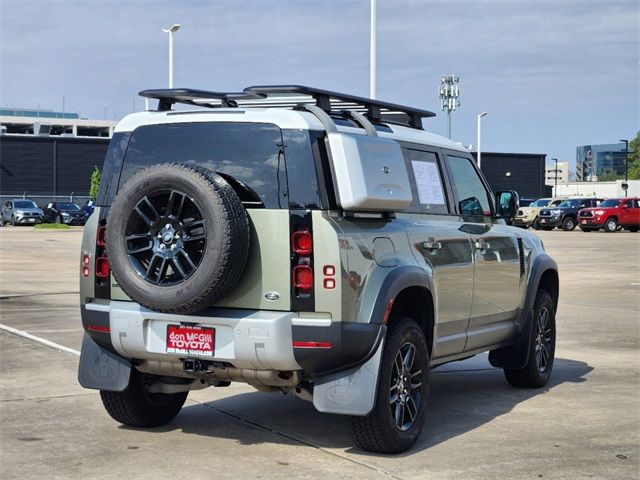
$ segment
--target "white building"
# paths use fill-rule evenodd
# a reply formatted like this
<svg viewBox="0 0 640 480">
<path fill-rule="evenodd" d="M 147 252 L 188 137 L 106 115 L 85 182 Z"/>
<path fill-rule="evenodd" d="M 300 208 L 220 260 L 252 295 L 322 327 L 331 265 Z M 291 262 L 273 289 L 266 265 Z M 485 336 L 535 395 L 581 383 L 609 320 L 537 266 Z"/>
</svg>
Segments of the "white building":
<svg viewBox="0 0 640 480">
<path fill-rule="evenodd" d="M 545 185 L 552 186 L 556 184 L 567 183 L 569 179 L 569 165 L 568 161 L 557 161 L 557 172 L 555 163 L 545 166 Z M 556 174 L 557 176 L 557 182 L 556 179 Z"/>
<path fill-rule="evenodd" d="M 623 180 L 606 182 L 582 182 L 558 183 L 557 190 L 553 192 L 553 197 L 567 198 L 570 197 L 589 197 L 612 198 L 625 196 L 625 192 L 622 186 Z M 640 180 L 628 180 L 627 196 L 640 196 Z"/>
</svg>

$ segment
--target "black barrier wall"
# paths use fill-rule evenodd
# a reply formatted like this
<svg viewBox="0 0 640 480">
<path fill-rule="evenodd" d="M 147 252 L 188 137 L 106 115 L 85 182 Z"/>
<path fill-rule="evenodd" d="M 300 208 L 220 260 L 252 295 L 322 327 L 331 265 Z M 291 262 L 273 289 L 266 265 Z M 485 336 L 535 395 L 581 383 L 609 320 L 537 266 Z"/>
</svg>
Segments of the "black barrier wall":
<svg viewBox="0 0 640 480">
<path fill-rule="evenodd" d="M 24 136 L 24 137 L 4 135 L 0 137 L 0 193 L 1 197 L 20 196 L 26 193 L 26 196 L 67 196 L 73 194 L 79 196 L 87 196 L 89 191 L 91 173 L 96 165 L 102 171 L 102 166 L 109 142 L 109 138 L 77 138 Z"/>
</svg>

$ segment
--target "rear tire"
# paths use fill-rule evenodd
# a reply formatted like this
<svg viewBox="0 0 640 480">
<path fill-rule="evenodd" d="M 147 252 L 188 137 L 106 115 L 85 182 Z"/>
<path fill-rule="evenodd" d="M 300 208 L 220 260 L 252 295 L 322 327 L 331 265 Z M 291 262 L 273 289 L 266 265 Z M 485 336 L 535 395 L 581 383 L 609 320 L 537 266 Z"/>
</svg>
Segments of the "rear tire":
<svg viewBox="0 0 640 480">
<path fill-rule="evenodd" d="M 573 217 L 568 217 L 563 220 L 562 225 L 562 229 L 565 231 L 573 231 L 576 227 L 577 223 Z"/>
<path fill-rule="evenodd" d="M 627 230 L 631 231 L 629 232 L 633 232 L 635 233 L 639 231 L 640 227 L 635 226 L 633 227 L 627 227 Z"/>
<path fill-rule="evenodd" d="M 428 350 L 423 332 L 413 320 L 406 318 L 396 318 L 390 325 L 381 362 L 374 408 L 368 416 L 351 416 L 351 428 L 356 444 L 365 451 L 392 454 L 403 452 L 412 447 L 420 436 L 425 419 L 429 388 L 430 371 Z"/>
<path fill-rule="evenodd" d="M 166 424 L 178 414 L 186 400 L 188 392 L 182 392 L 170 394 L 158 393 L 149 393 L 144 388 L 145 381 L 149 377 L 133 369 L 129 387 L 123 392 L 100 391 L 101 399 L 106 410 L 112 418 L 118 422 L 132 427 L 143 428 L 157 427 Z"/>
<path fill-rule="evenodd" d="M 528 388 L 538 388 L 544 386 L 549 380 L 553 366 L 555 351 L 556 334 L 555 321 L 555 309 L 553 300 L 546 290 L 540 289 L 537 293 L 533 309 L 532 330 L 529 348 L 529 354 L 527 363 L 522 369 L 504 369 L 504 373 L 507 380 L 512 386 Z"/>
<path fill-rule="evenodd" d="M 608 218 L 605 222 L 604 226 L 604 230 L 608 233 L 612 233 L 617 231 L 618 227 L 618 223 L 616 219 L 614 218 Z"/>
</svg>

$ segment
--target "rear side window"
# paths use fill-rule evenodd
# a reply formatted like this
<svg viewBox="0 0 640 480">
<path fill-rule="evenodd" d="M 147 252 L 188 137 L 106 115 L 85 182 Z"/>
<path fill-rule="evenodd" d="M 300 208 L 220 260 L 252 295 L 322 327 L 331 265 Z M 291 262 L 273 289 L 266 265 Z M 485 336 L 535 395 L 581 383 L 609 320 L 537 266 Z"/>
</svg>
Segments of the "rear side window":
<svg viewBox="0 0 640 480">
<path fill-rule="evenodd" d="M 274 125 L 261 124 L 212 122 L 210 123 L 183 123 L 154 125 L 139 127 L 132 133 L 126 152 L 119 184 L 121 186 L 132 176 L 144 168 L 155 164 L 169 162 L 200 166 L 220 174 L 229 181 L 236 190 L 242 190 L 241 198 L 256 207 L 273 208 L 287 208 L 286 189 L 286 177 L 281 130 Z"/>
<path fill-rule="evenodd" d="M 466 216 L 489 216 L 492 214 L 491 205 L 489 198 L 489 193 L 485 187 L 470 158 L 447 155 L 447 160 L 451 173 L 453 186 L 457 194 L 457 198 L 460 214 Z"/>
<path fill-rule="evenodd" d="M 435 153 L 412 149 L 402 149 L 410 178 L 413 199 L 412 204 L 404 211 L 416 213 L 448 214 L 448 209 L 446 195 L 443 184 L 442 176 Z"/>
</svg>

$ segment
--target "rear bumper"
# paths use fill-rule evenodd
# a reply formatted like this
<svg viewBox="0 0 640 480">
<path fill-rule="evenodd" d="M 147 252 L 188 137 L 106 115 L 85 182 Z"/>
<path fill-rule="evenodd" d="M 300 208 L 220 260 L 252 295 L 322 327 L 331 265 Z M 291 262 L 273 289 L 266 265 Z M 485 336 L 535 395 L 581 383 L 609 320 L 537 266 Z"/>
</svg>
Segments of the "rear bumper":
<svg viewBox="0 0 640 480">
<path fill-rule="evenodd" d="M 363 363 L 371 357 L 384 332 L 379 324 L 363 324 L 332 321 L 330 317 L 317 317 L 303 318 L 303 313 L 277 311 L 212 308 L 194 315 L 181 315 L 162 313 L 149 310 L 133 302 L 111 301 L 107 303 L 89 303 L 81 307 L 83 326 L 95 342 L 125 358 L 146 362 L 145 370 L 152 374 L 156 370 L 158 374 L 182 374 L 184 354 L 166 352 L 166 334 L 168 325 L 187 324 L 215 328 L 214 356 L 197 358 L 203 360 L 228 363 L 237 368 L 279 371 L 304 370 L 307 374 L 314 376 L 347 369 Z"/>
</svg>

